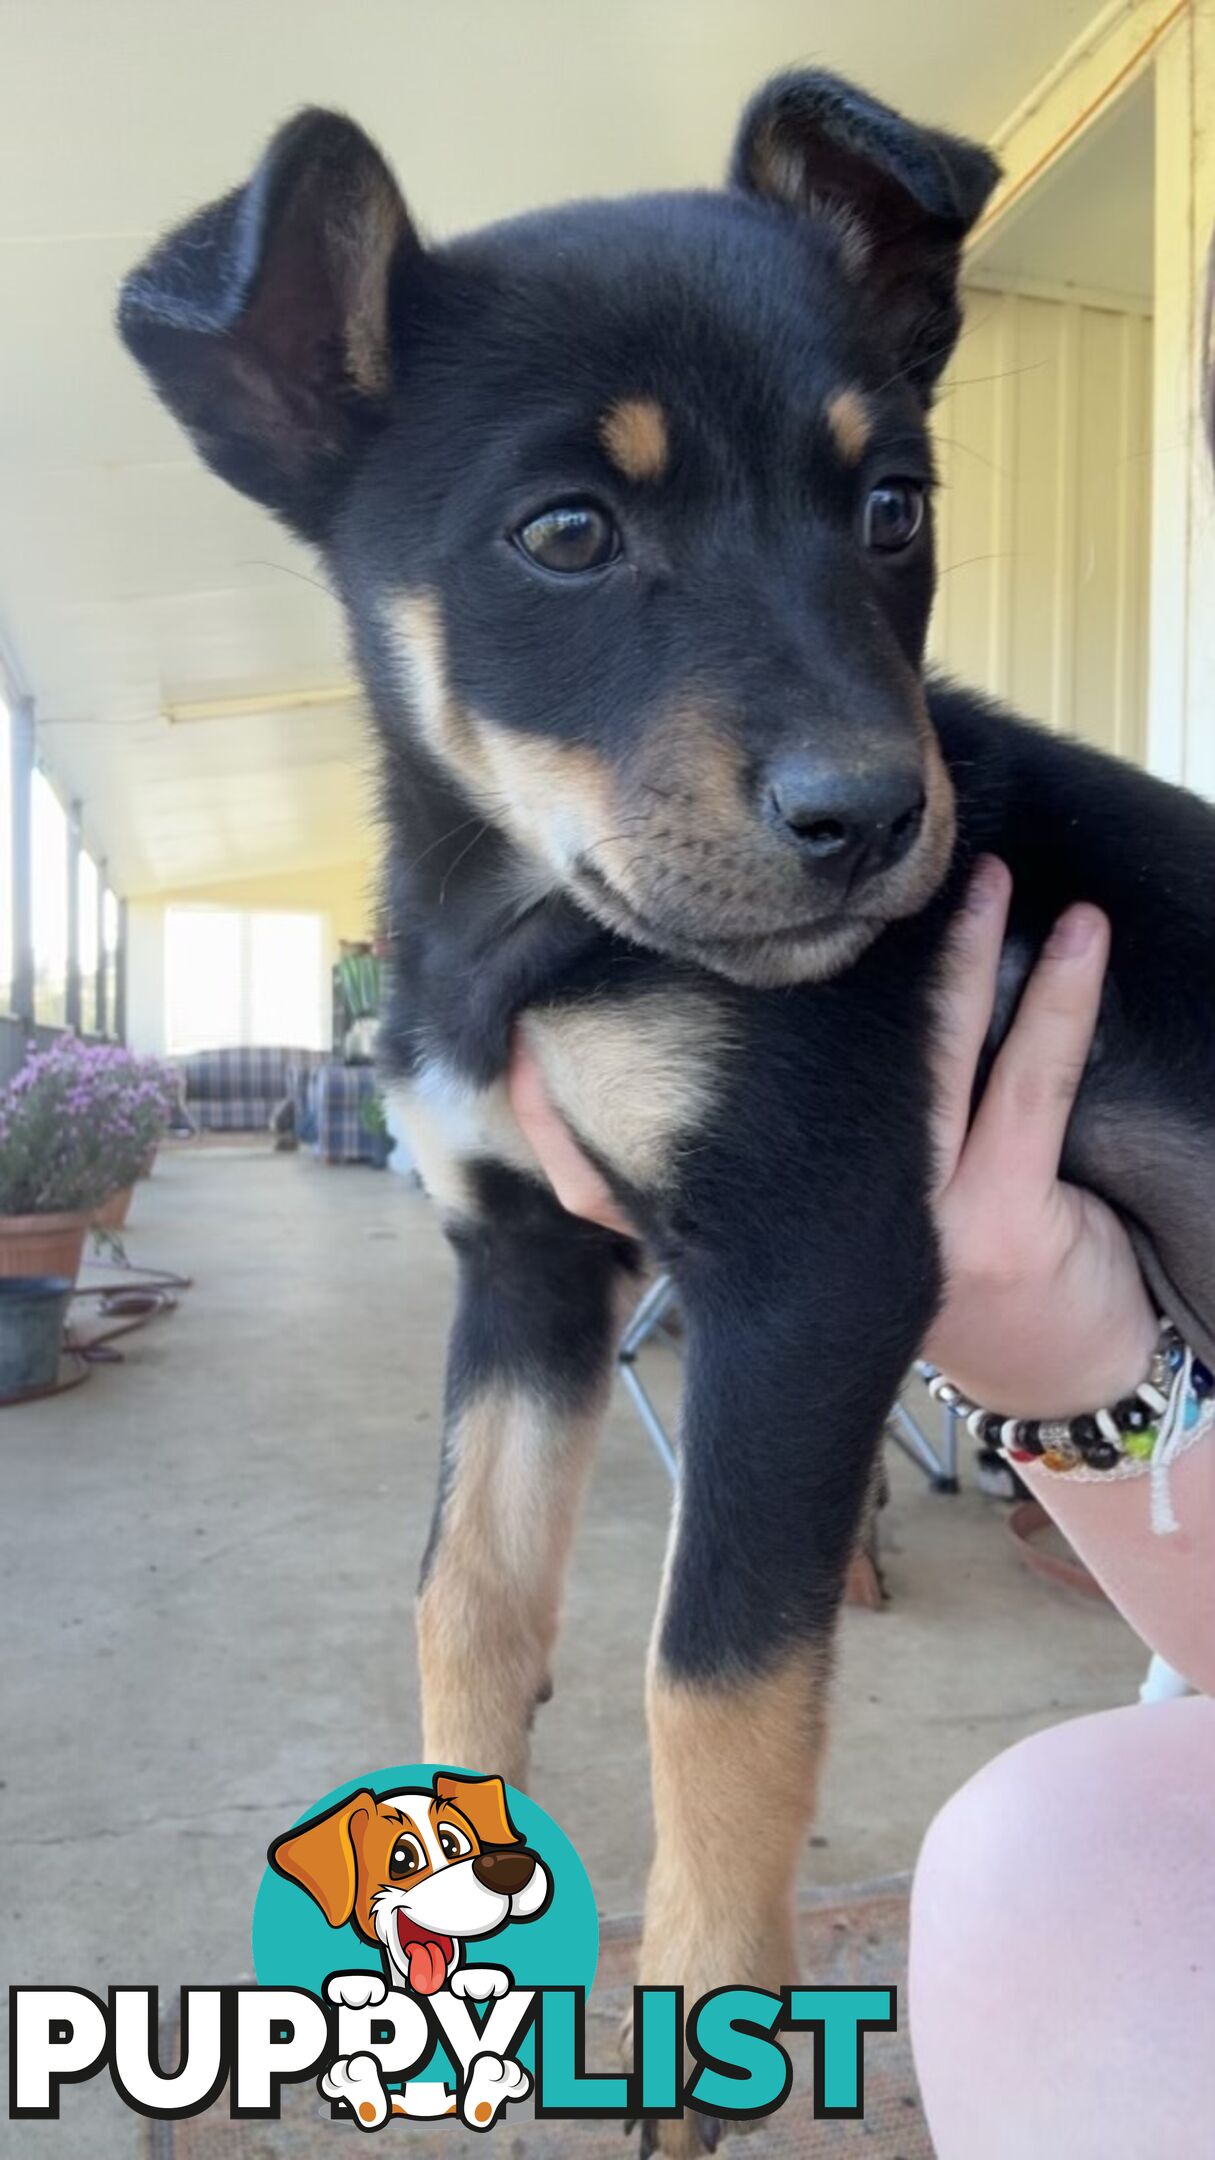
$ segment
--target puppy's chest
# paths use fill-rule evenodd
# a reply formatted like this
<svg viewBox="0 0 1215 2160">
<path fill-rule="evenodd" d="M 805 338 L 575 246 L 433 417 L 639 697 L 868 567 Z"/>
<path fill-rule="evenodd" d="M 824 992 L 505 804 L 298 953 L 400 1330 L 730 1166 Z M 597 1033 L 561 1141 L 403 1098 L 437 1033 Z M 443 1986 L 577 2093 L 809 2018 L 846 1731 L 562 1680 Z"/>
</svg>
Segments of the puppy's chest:
<svg viewBox="0 0 1215 2160">
<path fill-rule="evenodd" d="M 530 1008 L 521 1017 L 519 1027 L 540 1066 L 551 1102 L 584 1147 L 622 1181 L 641 1193 L 660 1195 L 676 1178 L 681 1147 L 695 1141 L 712 1121 L 737 1044 L 726 1003 L 708 990 L 680 987 L 636 990 L 622 997 L 597 997 Z M 540 1179 L 541 1167 L 511 1108 L 505 1079 L 480 1090 L 464 1080 L 448 1060 L 437 1057 L 422 1061 L 409 1081 L 397 1084 L 396 1098 L 417 1167 L 430 1194 L 445 1212 L 465 1213 L 470 1203 L 469 1167 L 488 1160 Z"/>
</svg>

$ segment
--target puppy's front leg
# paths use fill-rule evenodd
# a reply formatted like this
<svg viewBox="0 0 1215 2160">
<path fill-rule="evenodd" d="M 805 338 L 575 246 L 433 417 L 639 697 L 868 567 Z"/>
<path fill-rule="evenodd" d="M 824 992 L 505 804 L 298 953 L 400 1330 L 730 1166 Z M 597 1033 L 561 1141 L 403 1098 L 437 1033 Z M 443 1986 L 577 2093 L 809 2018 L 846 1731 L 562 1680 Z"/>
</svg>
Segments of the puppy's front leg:
<svg viewBox="0 0 1215 2160">
<path fill-rule="evenodd" d="M 444 1227 L 459 1257 L 459 1298 L 449 1357 L 446 1421 L 440 1491 L 424 1566 L 418 1611 L 425 1760 L 496 1773 L 515 1785 L 526 1783 L 529 1731 L 534 1708 L 550 1688 L 549 1670 L 576 1513 L 609 1381 L 623 1241 L 566 1215 L 541 1181 L 484 1165 L 468 1175 L 462 1209 L 449 1212 Z"/>
<path fill-rule="evenodd" d="M 672 1537 L 647 1682 L 657 1847 L 647 1897 L 639 1978 L 645 1984 L 682 1983 L 688 2006 L 709 1990 L 734 1983 L 776 1991 L 797 1979 L 794 1921 L 797 1868 L 814 1810 L 824 1748 L 834 1623 L 886 1411 L 915 1349 L 936 1278 L 927 1221 L 902 1224 L 877 1313 L 875 1288 L 845 1250 L 821 1251 L 822 1276 L 797 1252 L 783 1265 L 753 1250 L 695 1265 L 682 1283 L 689 1351 L 689 1382 Z M 689 2109 L 682 2118 L 648 2128 L 647 2145 L 673 2155 L 696 2155 L 715 2140 L 716 2126 Z"/>
</svg>

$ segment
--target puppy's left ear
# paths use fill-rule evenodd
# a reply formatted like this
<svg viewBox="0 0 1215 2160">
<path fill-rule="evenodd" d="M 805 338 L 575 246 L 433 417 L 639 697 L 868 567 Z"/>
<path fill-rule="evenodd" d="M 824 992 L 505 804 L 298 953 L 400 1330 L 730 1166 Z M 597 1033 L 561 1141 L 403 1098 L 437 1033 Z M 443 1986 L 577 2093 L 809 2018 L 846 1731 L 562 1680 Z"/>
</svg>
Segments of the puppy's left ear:
<svg viewBox="0 0 1215 2160">
<path fill-rule="evenodd" d="M 392 377 L 391 306 L 394 275 L 422 254 L 392 172 L 362 129 L 339 113 L 305 109 L 276 134 L 249 180 L 169 234 L 125 280 L 117 317 L 122 337 L 210 466 L 230 483 L 270 507 L 309 539 L 321 538 L 355 451 L 384 418 Z"/>
<path fill-rule="evenodd" d="M 744 114 L 731 161 L 730 182 L 805 215 L 824 216 L 835 224 L 858 280 L 876 294 L 897 364 L 927 399 L 954 346 L 960 325 L 958 286 L 962 242 L 980 214 L 1000 175 L 997 161 L 981 145 L 912 123 L 857 88 L 824 71 L 780 75 L 761 89 Z"/>
<path fill-rule="evenodd" d="M 448 1800 L 460 1810 L 471 1824 L 481 1844 L 498 1846 L 523 1842 L 521 1835 L 516 1829 L 509 1815 L 504 1784 L 498 1776 L 476 1778 L 439 1773 L 434 1778 L 435 1798 Z"/>
</svg>

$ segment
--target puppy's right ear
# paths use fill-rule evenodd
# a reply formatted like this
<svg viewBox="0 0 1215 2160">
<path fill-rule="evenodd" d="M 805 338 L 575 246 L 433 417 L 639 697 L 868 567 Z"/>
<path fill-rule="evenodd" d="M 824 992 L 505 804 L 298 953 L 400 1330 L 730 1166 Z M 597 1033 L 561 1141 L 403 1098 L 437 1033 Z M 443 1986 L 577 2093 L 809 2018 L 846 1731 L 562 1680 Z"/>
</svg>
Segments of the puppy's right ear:
<svg viewBox="0 0 1215 2160">
<path fill-rule="evenodd" d="M 307 538 L 321 538 L 352 454 L 383 420 L 392 379 L 391 291 L 401 264 L 422 254 L 394 178 L 376 147 L 356 125 L 339 114 L 306 109 L 277 132 L 250 180 L 170 233 L 124 282 L 117 315 L 121 335 L 165 402 L 189 431 L 207 463 L 233 485 L 269 506 Z"/>
<path fill-rule="evenodd" d="M 375 1796 L 368 1791 L 361 1791 L 322 1816 L 285 1834 L 271 1845 L 267 1858 L 276 1871 L 300 1885 L 316 1901 L 331 1927 L 344 1927 L 353 1913 L 357 1892 L 358 1849 L 362 1830 L 376 1809 Z"/>
<path fill-rule="evenodd" d="M 999 179 L 999 166 L 984 146 L 910 121 L 854 86 L 824 71 L 810 70 L 779 75 L 760 90 L 742 117 L 730 168 L 731 183 L 803 216 L 826 216 L 844 236 L 859 279 L 873 293 L 898 366 L 927 401 L 956 341 L 962 317 L 958 290 L 962 245 Z"/>
</svg>

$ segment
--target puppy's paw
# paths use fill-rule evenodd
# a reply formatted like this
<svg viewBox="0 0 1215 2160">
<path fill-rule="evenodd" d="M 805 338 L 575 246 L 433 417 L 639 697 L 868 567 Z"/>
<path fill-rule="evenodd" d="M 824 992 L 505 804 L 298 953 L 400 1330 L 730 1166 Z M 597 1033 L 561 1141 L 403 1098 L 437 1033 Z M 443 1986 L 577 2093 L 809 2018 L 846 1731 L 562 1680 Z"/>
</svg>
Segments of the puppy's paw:
<svg viewBox="0 0 1215 2160">
<path fill-rule="evenodd" d="M 370 2131 L 381 2127 L 392 2111 L 377 2059 L 368 2053 L 360 2053 L 334 2062 L 318 2081 L 318 2088 L 323 2096 L 334 2102 L 347 2104 L 359 2128 Z"/>
<path fill-rule="evenodd" d="M 715 2153 L 724 2127 L 720 2118 L 704 2115 L 688 2110 L 683 2117 L 660 2121 L 646 2121 L 642 2123 L 639 2153 L 640 2160 L 651 2160 L 651 2156 L 660 2155 L 666 2160 L 700 2160 L 704 2153 Z"/>
<path fill-rule="evenodd" d="M 506 1972 L 490 1966 L 470 1966 L 458 1968 L 451 1976 L 448 1984 L 450 1993 L 464 2000 L 483 2001 L 496 2000 L 508 1993 L 512 1984 L 510 1975 Z"/>
<path fill-rule="evenodd" d="M 469 2128 L 480 2131 L 490 2129 L 507 2103 L 525 2098 L 531 2090 L 532 2079 L 522 2065 L 486 2051 L 473 2059 L 468 2075 L 460 2113 Z"/>
<path fill-rule="evenodd" d="M 339 2006 L 356 2010 L 378 2007 L 386 2000 L 388 1992 L 387 1984 L 380 1975 L 370 1972 L 359 1971 L 350 1973 L 329 1975 L 325 1983 L 325 1995 L 329 2001 Z"/>
</svg>

